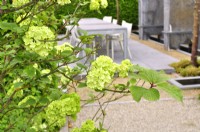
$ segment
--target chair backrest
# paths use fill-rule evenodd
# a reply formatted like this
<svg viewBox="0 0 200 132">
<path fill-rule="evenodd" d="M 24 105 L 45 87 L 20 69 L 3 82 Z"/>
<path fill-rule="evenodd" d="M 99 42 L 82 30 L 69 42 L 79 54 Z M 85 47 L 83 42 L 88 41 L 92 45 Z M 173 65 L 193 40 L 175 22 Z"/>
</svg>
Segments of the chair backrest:
<svg viewBox="0 0 200 132">
<path fill-rule="evenodd" d="M 77 26 L 74 26 L 72 30 L 71 29 L 72 42 L 72 43 L 76 43 L 74 44 L 76 45 L 82 41 L 79 39 L 79 35 L 77 31 Z"/>
<path fill-rule="evenodd" d="M 132 23 L 129 23 L 123 20 L 122 22 L 122 26 L 127 28 L 127 34 L 128 38 L 130 38 L 132 29 Z"/>
<path fill-rule="evenodd" d="M 117 24 L 117 19 L 113 19 L 112 22 L 113 24 Z"/>
<path fill-rule="evenodd" d="M 111 23 L 112 21 L 112 16 L 104 16 L 103 19 L 103 21 Z"/>
</svg>

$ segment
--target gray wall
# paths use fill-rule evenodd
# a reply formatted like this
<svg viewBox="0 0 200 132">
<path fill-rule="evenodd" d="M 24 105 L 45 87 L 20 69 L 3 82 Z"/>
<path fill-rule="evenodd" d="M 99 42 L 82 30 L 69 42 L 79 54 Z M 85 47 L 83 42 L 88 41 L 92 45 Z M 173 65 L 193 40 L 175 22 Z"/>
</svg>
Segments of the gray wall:
<svg viewBox="0 0 200 132">
<path fill-rule="evenodd" d="M 139 0 L 139 35 L 140 39 L 148 39 L 150 34 L 151 35 L 157 35 L 162 34 L 164 38 L 164 47 L 167 49 L 171 48 L 175 49 L 179 48 L 179 45 L 186 42 L 187 41 L 192 39 L 193 20 L 193 16 L 194 0 Z M 200 49 L 200 44 L 199 47 Z"/>
<path fill-rule="evenodd" d="M 166 48 L 172 48 L 177 49 L 181 43 L 184 43 L 187 39 L 191 39 L 192 37 L 193 16 L 193 8 L 194 4 L 193 0 L 164 0 L 164 29 L 163 33 L 164 37 L 164 43 Z M 171 25 L 171 29 L 170 31 L 170 27 Z"/>
<path fill-rule="evenodd" d="M 163 24 L 164 26 L 163 19 L 163 0 L 139 0 L 139 34 L 141 39 L 148 39 L 149 35 L 157 35 L 162 33 L 163 29 Z"/>
</svg>

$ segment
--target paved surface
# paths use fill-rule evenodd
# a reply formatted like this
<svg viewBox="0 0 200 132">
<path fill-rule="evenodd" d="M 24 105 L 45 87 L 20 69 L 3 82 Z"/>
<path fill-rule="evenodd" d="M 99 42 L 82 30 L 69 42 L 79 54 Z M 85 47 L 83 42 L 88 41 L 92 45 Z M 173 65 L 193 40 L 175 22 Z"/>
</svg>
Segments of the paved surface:
<svg viewBox="0 0 200 132">
<path fill-rule="evenodd" d="M 168 65 L 171 63 L 178 61 L 178 60 L 172 57 L 147 46 L 135 40 L 131 39 L 129 39 L 128 43 L 132 56 L 133 59 L 131 60 L 133 64 L 138 64 L 145 67 L 156 70 L 163 70 L 167 73 L 175 72 L 174 71 L 174 69 Z M 114 53 L 115 55 L 114 60 L 116 63 L 120 63 L 123 59 L 123 54 L 121 49 L 119 43 L 116 42 L 114 47 L 115 51 Z M 98 55 L 106 55 L 106 47 L 107 46 L 103 45 L 102 49 L 98 51 Z M 63 42 L 59 42 L 60 44 L 67 40 L 63 40 Z"/>
</svg>

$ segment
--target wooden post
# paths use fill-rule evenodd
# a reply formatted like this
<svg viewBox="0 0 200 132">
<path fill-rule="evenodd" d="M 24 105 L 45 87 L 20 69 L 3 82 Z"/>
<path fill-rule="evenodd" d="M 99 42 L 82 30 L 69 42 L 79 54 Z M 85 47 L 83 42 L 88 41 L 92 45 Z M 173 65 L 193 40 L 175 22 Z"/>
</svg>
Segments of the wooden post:
<svg viewBox="0 0 200 132">
<path fill-rule="evenodd" d="M 115 0 L 116 2 L 116 12 L 117 24 L 119 24 L 119 17 L 120 13 L 119 4 L 119 0 Z"/>
<path fill-rule="evenodd" d="M 194 18 L 193 22 L 194 20 L 193 25 L 193 31 L 192 46 L 191 61 L 193 65 L 197 67 L 198 66 L 197 59 L 197 54 L 198 54 L 197 52 L 198 46 L 199 26 L 199 11 L 200 5 L 199 7 L 200 1 L 200 0 L 195 0 L 194 10 L 193 14 Z"/>
</svg>

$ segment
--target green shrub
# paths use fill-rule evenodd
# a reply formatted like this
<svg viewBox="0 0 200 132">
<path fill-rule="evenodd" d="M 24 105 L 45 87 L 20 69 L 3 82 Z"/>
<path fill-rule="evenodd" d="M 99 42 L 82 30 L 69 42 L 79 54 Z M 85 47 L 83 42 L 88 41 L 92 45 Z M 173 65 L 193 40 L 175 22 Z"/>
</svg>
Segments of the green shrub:
<svg viewBox="0 0 200 132">
<path fill-rule="evenodd" d="M 172 67 L 177 71 L 177 69 L 184 68 L 190 65 L 191 65 L 191 64 L 190 60 L 181 60 L 178 62 L 176 62 L 169 65 Z"/>
<path fill-rule="evenodd" d="M 191 66 L 189 66 L 185 68 L 181 68 L 180 71 L 180 75 L 185 77 L 186 76 L 199 76 L 200 74 L 200 68 L 190 65 Z"/>
<path fill-rule="evenodd" d="M 193 66 L 190 60 L 181 60 L 178 62 L 176 62 L 169 65 L 174 68 L 177 73 L 180 73 L 180 75 L 185 77 L 186 76 L 199 76 L 200 74 L 200 68 L 198 67 Z M 198 64 L 200 64 L 199 62 L 200 62 L 198 59 Z"/>
</svg>

